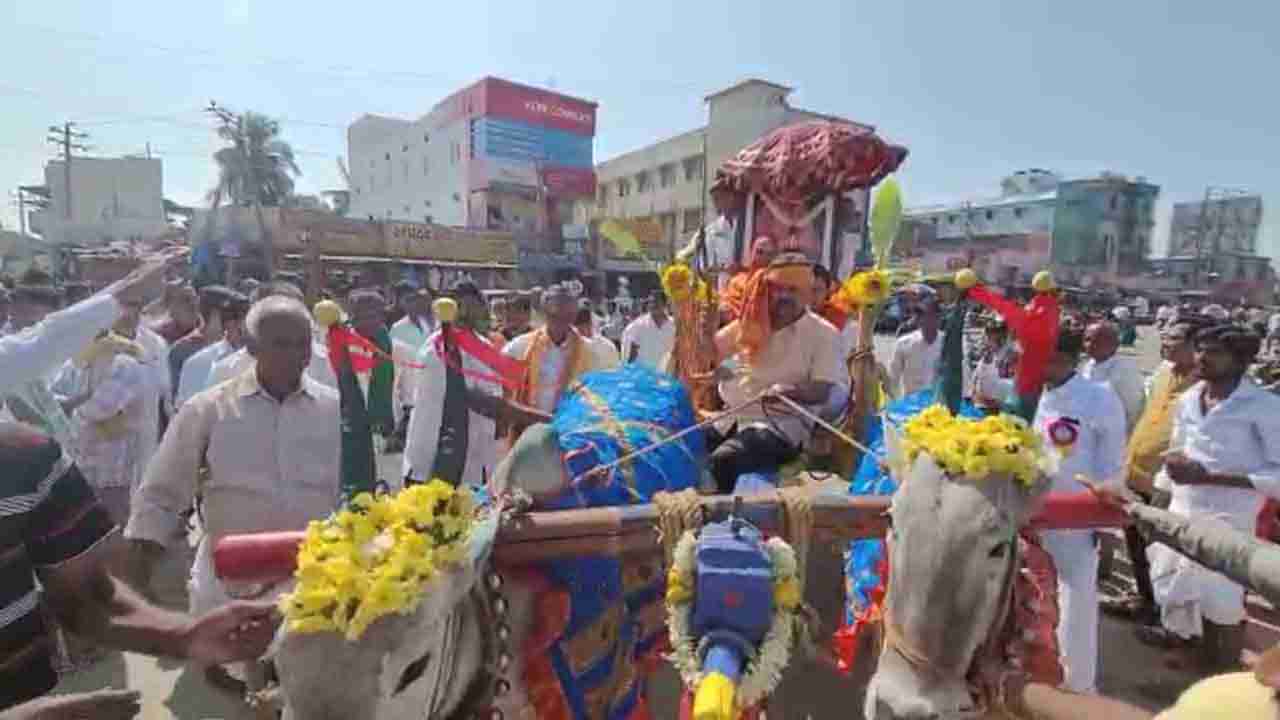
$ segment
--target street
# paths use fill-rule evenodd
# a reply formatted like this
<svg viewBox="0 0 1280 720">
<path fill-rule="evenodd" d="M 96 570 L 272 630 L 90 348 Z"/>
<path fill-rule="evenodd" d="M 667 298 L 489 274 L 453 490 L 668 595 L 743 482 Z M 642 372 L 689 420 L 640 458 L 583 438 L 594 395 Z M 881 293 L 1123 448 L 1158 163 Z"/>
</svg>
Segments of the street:
<svg viewBox="0 0 1280 720">
<path fill-rule="evenodd" d="M 153 720 L 176 718 L 180 720 L 253 720 L 253 714 L 238 701 L 210 688 L 205 682 L 199 669 L 185 667 L 183 663 L 124 653 L 114 653 L 89 670 L 64 679 L 58 692 L 86 691 L 107 687 L 139 689 L 143 694 L 142 718 Z M 1104 617 L 1101 629 L 1100 691 L 1154 709 L 1172 700 L 1193 678 L 1161 668 L 1158 654 L 1133 640 L 1129 625 Z M 171 607 L 181 609 L 186 607 L 185 578 L 192 554 L 188 551 L 169 553 L 152 589 L 158 600 Z M 856 686 L 868 677 L 867 668 L 861 668 L 849 678 L 838 678 L 824 670 L 816 671 L 825 676 L 806 678 L 805 688 L 824 692 L 850 692 L 852 702 L 859 702 L 860 688 Z M 1158 362 L 1158 340 L 1151 328 L 1142 328 L 1138 345 L 1133 351 L 1145 371 L 1153 369 Z M 888 361 L 893 340 L 891 336 L 876 337 L 877 355 L 883 363 Z M 392 474 L 399 473 L 400 457 L 395 455 L 384 458 L 384 472 Z"/>
</svg>

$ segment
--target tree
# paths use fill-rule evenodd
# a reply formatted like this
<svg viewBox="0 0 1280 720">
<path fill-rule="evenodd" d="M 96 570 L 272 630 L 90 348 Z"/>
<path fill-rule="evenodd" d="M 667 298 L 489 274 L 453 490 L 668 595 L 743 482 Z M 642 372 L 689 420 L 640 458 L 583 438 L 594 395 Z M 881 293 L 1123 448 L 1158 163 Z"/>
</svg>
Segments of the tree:
<svg viewBox="0 0 1280 720">
<path fill-rule="evenodd" d="M 274 264 L 270 237 L 261 209 L 265 207 L 282 206 L 293 194 L 295 177 L 301 174 L 292 147 L 279 137 L 280 127 L 278 122 L 264 115 L 252 112 L 236 114 L 211 101 L 208 111 L 220 122 L 216 134 L 229 145 L 215 152 L 213 157 L 219 168 L 219 182 L 209 193 L 210 206 L 216 209 L 225 201 L 232 205 L 254 208 L 260 229 L 267 272 L 271 272 Z"/>
</svg>

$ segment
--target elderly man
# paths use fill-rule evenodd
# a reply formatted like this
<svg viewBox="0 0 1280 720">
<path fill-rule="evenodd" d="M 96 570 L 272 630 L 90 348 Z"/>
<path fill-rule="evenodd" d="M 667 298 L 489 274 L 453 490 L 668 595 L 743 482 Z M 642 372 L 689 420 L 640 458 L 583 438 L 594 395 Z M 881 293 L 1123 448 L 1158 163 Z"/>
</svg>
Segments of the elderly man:
<svg viewBox="0 0 1280 720">
<path fill-rule="evenodd" d="M 458 305 L 457 320 L 430 335 L 419 356 L 421 381 L 416 388 L 415 412 L 410 417 L 404 456 L 405 482 L 424 482 L 437 477 L 453 484 L 481 486 L 496 465 L 495 420 L 501 419 L 505 424 L 522 426 L 549 419 L 547 414 L 523 407 L 503 398 L 501 386 L 496 378 L 519 382 L 522 368 L 483 338 L 483 330 L 488 324 L 488 311 L 479 288 L 472 281 L 461 281 L 453 287 L 451 295 Z"/>
<path fill-rule="evenodd" d="M 62 453 L 57 443 L 25 426 L 0 423 L 0 462 L 6 478 L 0 497 L 8 532 L 0 540 L 0 556 L 7 559 L 3 569 L 4 605 L 0 607 L 0 713 L 5 720 L 115 719 L 137 716 L 139 693 L 116 690 L 47 696 L 57 683 L 43 609 L 50 610 L 64 626 L 119 649 L 208 662 L 225 662 L 257 658 L 266 650 L 275 626 L 271 605 L 235 603 L 197 619 L 152 607 L 108 573 L 107 568 L 121 548 L 111 520 L 74 464 Z"/>
<path fill-rule="evenodd" d="M 812 266 L 802 254 L 785 253 L 774 258 L 767 268 L 756 271 L 746 290 L 746 301 L 737 311 L 739 318 L 717 332 L 716 347 L 721 363 L 719 392 L 727 406 L 742 408 L 719 424 L 710 463 L 719 492 L 731 492 L 743 473 L 770 472 L 796 458 L 812 434 L 812 421 L 798 414 L 780 398 L 817 409 L 827 405 L 842 405 L 848 398 L 848 377 L 841 355 L 839 336 L 833 326 L 805 308 L 812 288 Z"/>
<path fill-rule="evenodd" d="M 922 293 L 916 304 L 917 329 L 898 338 L 894 346 L 888 369 L 892 394 L 899 398 L 907 396 L 931 386 L 937 379 L 943 344 L 940 332 L 940 307 L 935 293 Z"/>
<path fill-rule="evenodd" d="M 146 587 L 152 565 L 166 545 L 186 542 L 179 515 L 192 505 L 202 465 L 209 470 L 200 490 L 203 532 L 191 572 L 190 603 L 193 613 L 203 613 L 228 603 L 231 597 L 212 572 L 212 549 L 218 539 L 228 534 L 294 530 L 331 513 L 337 507 L 340 436 L 338 394 L 304 376 L 311 354 L 311 318 L 304 304 L 292 298 L 271 296 L 253 305 L 246 319 L 246 347 L 256 360 L 253 370 L 188 399 L 172 423 L 136 494 L 125 536 L 132 541 L 132 559 L 140 587 Z M 212 680 L 226 682 L 215 670 Z"/>
<path fill-rule="evenodd" d="M 1190 315 L 1167 324 L 1161 336 L 1161 355 L 1164 362 L 1156 372 L 1144 411 L 1132 431 L 1127 448 L 1125 466 L 1125 481 L 1127 486 L 1147 502 L 1153 499 L 1155 477 L 1163 464 L 1165 454 L 1170 448 L 1175 411 L 1180 398 L 1196 381 L 1192 338 L 1202 322 L 1198 316 Z M 1152 588 L 1146 541 L 1134 527 L 1128 526 L 1125 530 L 1126 544 L 1133 568 L 1137 589 L 1137 595 L 1123 596 L 1105 601 L 1102 606 L 1110 612 L 1134 617 L 1144 624 L 1158 624 L 1158 612 Z"/>
<path fill-rule="evenodd" d="M 1200 330 L 1195 337 L 1195 371 L 1200 381 L 1180 397 L 1174 418 L 1170 448 L 1156 486 L 1171 489 L 1170 511 L 1192 518 L 1212 517 L 1252 536 L 1265 497 L 1280 498 L 1280 397 L 1262 389 L 1245 373 L 1259 350 L 1260 339 L 1253 332 L 1226 323 Z M 1221 575 L 1211 572 L 1160 544 L 1149 549 L 1155 597 L 1160 605 L 1162 628 L 1140 628 L 1140 640 L 1168 646 L 1173 638 L 1200 638 L 1202 651 L 1197 658 L 1205 671 L 1220 671 L 1234 666 L 1244 645 L 1244 588 Z"/>
<path fill-rule="evenodd" d="M 210 371 L 207 386 L 212 387 L 242 374 L 253 367 L 254 357 L 242 347 L 215 362 Z M 313 345 L 310 363 L 307 368 L 307 374 L 314 381 L 336 390 L 338 385 L 336 375 L 327 357 L 327 350 L 321 342 L 315 341 Z M 286 282 L 277 281 L 262 285 L 256 285 L 250 298 L 253 303 L 271 296 L 285 296 L 304 302 L 304 295 L 296 286 Z"/>
<path fill-rule="evenodd" d="M 504 354 L 526 363 L 525 378 L 515 393 L 514 400 L 519 404 L 535 408 L 546 413 L 552 413 L 562 394 L 572 381 L 587 372 L 600 368 L 600 361 L 580 335 L 573 328 L 577 307 L 574 298 L 563 285 L 552 285 L 542 295 L 542 311 L 546 320 L 545 326 L 520 336 L 508 343 L 503 349 Z"/>
<path fill-rule="evenodd" d="M 1054 492 L 1083 492 L 1086 488 L 1076 477 L 1081 476 L 1101 481 L 1117 477 L 1123 469 L 1125 428 L 1124 410 L 1114 392 L 1107 386 L 1089 381 L 1076 372 L 1084 338 L 1063 329 L 1044 368 L 1045 386 L 1038 403 L 1033 425 L 1046 447 L 1061 454 L 1059 465 L 1052 478 Z M 1063 658 L 1065 687 L 1076 692 L 1090 693 L 1095 691 L 1098 650 L 1098 616 L 1097 577 L 1099 557 L 1092 531 L 1051 531 L 1042 533 L 1043 545 L 1053 558 L 1058 571 L 1058 597 L 1061 613 L 1057 635 Z"/>
<path fill-rule="evenodd" d="M 647 300 L 647 311 L 627 326 L 622 336 L 622 356 L 627 363 L 638 362 L 652 369 L 661 368 L 667 355 L 673 350 L 675 338 L 675 324 L 668 312 L 667 298 L 662 291 L 657 291 Z"/>
<path fill-rule="evenodd" d="M 1091 381 L 1106 384 L 1114 391 L 1121 401 L 1125 411 L 1127 431 L 1132 430 L 1141 415 L 1145 402 L 1144 380 L 1138 367 L 1132 358 L 1118 354 L 1120 339 L 1117 327 L 1111 322 L 1099 322 L 1087 326 L 1084 336 L 1084 350 L 1088 357 L 1081 369 L 1081 375 Z"/>
</svg>

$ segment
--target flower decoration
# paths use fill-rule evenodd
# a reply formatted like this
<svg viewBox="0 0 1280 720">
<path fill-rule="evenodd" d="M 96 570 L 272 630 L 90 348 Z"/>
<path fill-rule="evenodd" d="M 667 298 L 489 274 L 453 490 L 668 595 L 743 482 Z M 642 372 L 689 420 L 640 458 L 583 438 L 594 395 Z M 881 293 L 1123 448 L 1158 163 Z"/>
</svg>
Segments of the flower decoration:
<svg viewBox="0 0 1280 720">
<path fill-rule="evenodd" d="M 748 661 L 737 687 L 734 704 L 737 709 L 754 707 L 775 690 L 789 661 L 796 623 L 801 622 L 799 614 L 802 593 L 794 549 L 780 538 L 771 538 L 766 544 L 772 568 L 774 610 L 771 625 L 755 655 Z M 667 579 L 666 604 L 668 633 L 673 652 L 668 658 L 674 665 L 687 688 L 697 688 L 705 676 L 700 665 L 700 641 L 692 632 L 691 620 L 696 586 L 695 566 L 697 539 L 693 532 L 686 532 L 677 544 Z"/>
<path fill-rule="evenodd" d="M 664 292 L 672 303 L 680 303 L 688 300 L 697 289 L 695 286 L 693 272 L 687 264 L 679 263 L 674 263 L 662 269 L 661 278 L 661 284 Z"/>
<path fill-rule="evenodd" d="M 888 299 L 892 291 L 892 278 L 889 271 L 877 269 L 857 273 L 844 282 L 833 301 L 843 310 L 851 312 L 878 305 Z"/>
<path fill-rule="evenodd" d="M 411 486 L 394 495 L 359 494 L 344 508 L 326 520 L 310 522 L 298 554 L 295 589 L 281 598 L 279 606 L 290 633 L 337 632 L 356 642 L 376 619 L 395 613 L 410 614 L 416 610 L 432 577 L 463 560 L 474 519 L 474 508 L 469 490 L 456 489 L 438 479 L 424 485 Z"/>
<path fill-rule="evenodd" d="M 973 480 L 983 480 L 992 476 L 1010 476 L 1025 487 L 1031 487 L 1046 471 L 1048 466 L 1039 436 L 1021 419 L 1005 414 L 976 420 L 953 416 L 943 405 L 933 405 L 905 423 L 903 448 L 908 464 L 913 464 L 920 453 L 928 453 L 948 475 L 967 477 Z"/>
<path fill-rule="evenodd" d="M 1047 427 L 1047 436 L 1061 455 L 1069 454 L 1074 447 L 1079 437 L 1079 421 L 1073 418 L 1061 417 L 1050 423 Z"/>
</svg>

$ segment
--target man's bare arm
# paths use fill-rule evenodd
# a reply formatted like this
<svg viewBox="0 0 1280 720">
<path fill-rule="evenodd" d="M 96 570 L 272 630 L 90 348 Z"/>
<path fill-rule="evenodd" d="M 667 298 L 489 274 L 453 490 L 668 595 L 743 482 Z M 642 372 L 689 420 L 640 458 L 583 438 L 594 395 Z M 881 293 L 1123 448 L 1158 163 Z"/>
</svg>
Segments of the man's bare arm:
<svg viewBox="0 0 1280 720">
<path fill-rule="evenodd" d="M 467 395 L 469 407 L 479 414 L 508 426 L 514 425 L 523 426 L 541 422 L 549 422 L 551 418 L 549 414 L 516 402 L 510 399 L 495 395 L 491 395 L 475 388 L 468 388 Z"/>
</svg>

